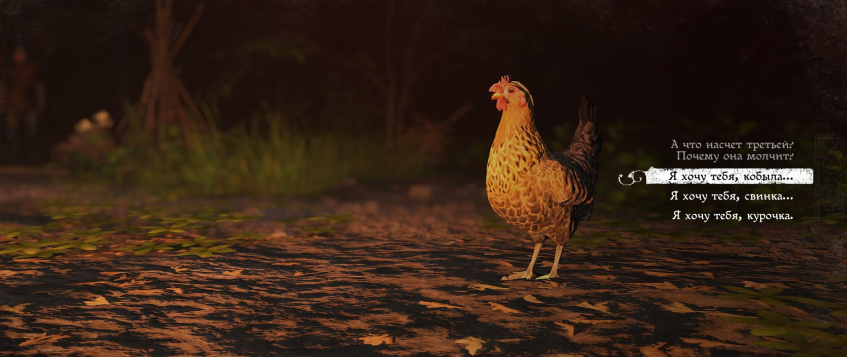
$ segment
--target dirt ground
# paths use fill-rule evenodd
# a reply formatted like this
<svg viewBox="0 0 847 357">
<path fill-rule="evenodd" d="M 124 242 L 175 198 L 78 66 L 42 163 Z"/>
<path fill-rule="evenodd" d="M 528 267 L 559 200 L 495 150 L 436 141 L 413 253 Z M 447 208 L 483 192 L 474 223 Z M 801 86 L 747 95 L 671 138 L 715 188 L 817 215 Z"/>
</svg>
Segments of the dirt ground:
<svg viewBox="0 0 847 357">
<path fill-rule="evenodd" d="M 146 196 L 142 192 L 66 184 L 68 177 L 41 169 L 0 168 L 0 230 L 1 251 L 25 241 L 46 242 L 65 233 L 101 227 L 103 243 L 91 240 L 96 249 L 70 249 L 53 257 L 13 259 L 13 253 L 0 256 L 0 356 L 450 356 L 473 355 L 542 356 L 765 356 L 802 352 L 806 355 L 844 356 L 847 339 L 845 234 L 816 225 L 762 225 L 712 229 L 705 225 L 684 225 L 646 214 L 640 217 L 597 212 L 591 221 L 582 225 L 564 253 L 558 279 L 501 281 L 500 277 L 526 268 L 533 249 L 530 237 L 496 219 L 486 201 L 483 185 L 438 181 L 377 187 L 351 184 L 319 197 L 281 201 L 235 197 L 178 199 Z M 146 234 L 179 214 L 212 208 L 229 210 L 228 216 L 263 214 L 256 220 L 217 222 L 208 227 Z M 234 250 L 206 257 L 174 254 L 193 250 L 174 245 L 134 255 L 144 240 L 160 243 L 197 240 L 200 233 Z M 549 273 L 554 245 L 546 244 L 535 270 L 539 276 Z M 26 238 L 8 236 L 10 229 L 52 224 Z M 226 239 L 244 232 L 256 232 L 265 239 Z M 164 208 L 145 217 L 137 211 L 154 206 Z"/>
</svg>

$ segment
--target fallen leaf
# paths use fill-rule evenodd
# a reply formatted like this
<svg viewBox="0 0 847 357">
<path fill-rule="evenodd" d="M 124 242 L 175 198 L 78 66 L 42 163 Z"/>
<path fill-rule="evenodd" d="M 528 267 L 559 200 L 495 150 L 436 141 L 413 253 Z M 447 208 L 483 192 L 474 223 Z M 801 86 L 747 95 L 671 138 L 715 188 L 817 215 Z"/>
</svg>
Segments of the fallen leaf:
<svg viewBox="0 0 847 357">
<path fill-rule="evenodd" d="M 27 346 L 44 343 L 51 343 L 56 342 L 60 340 L 70 336 L 60 334 L 56 335 L 47 335 L 47 333 L 42 333 L 42 334 L 23 342 L 18 345 L 21 346 Z"/>
<path fill-rule="evenodd" d="M 160 289 L 142 289 L 138 290 L 130 290 L 126 292 L 128 294 L 135 295 L 150 296 L 162 294 L 164 293 L 164 290 Z"/>
<path fill-rule="evenodd" d="M 821 284 L 814 284 L 814 286 L 817 290 L 818 289 L 826 291 L 831 291 L 831 289 L 829 289 L 825 286 Z M 1 271 L 0 273 L 2 273 Z"/>
<path fill-rule="evenodd" d="M 297 277 L 304 276 L 305 274 L 299 271 L 296 271 L 294 275 L 292 276 Z"/>
<path fill-rule="evenodd" d="M 4 278 L 4 279 L 15 275 L 19 273 L 14 271 L 8 270 L 0 270 L 0 278 Z"/>
<path fill-rule="evenodd" d="M 677 273 L 662 272 L 656 271 L 652 271 L 646 270 L 648 271 L 643 271 L 643 273 L 648 275 L 660 277 L 676 276 L 679 274 Z"/>
<path fill-rule="evenodd" d="M 612 323 L 616 321 L 614 320 L 592 320 L 581 317 L 571 319 L 572 323 L 573 322 L 585 324 L 595 324 Z"/>
<path fill-rule="evenodd" d="M 575 329 L 573 325 L 562 322 L 555 322 L 555 324 L 564 328 L 567 336 L 572 337 L 574 336 Z"/>
<path fill-rule="evenodd" d="M 610 265 L 601 266 L 597 265 L 588 265 L 588 268 L 591 269 L 601 269 L 609 271 L 613 269 L 614 268 Z"/>
<path fill-rule="evenodd" d="M 88 301 L 84 301 L 85 304 L 89 306 L 106 305 L 111 304 L 102 296 L 100 296 L 96 298 L 96 299 Z"/>
<path fill-rule="evenodd" d="M 696 356 L 699 354 L 695 350 L 686 348 L 679 346 L 672 346 L 667 349 L 667 354 L 671 357 L 687 357 Z"/>
<path fill-rule="evenodd" d="M 790 289 L 790 287 L 780 283 L 759 283 L 751 281 L 743 281 L 744 287 L 751 287 L 757 289 L 755 290 L 760 290 L 769 287 L 777 287 L 785 289 Z"/>
<path fill-rule="evenodd" d="M 701 272 L 702 274 L 711 279 L 715 279 L 715 277 L 713 273 L 709 272 Z"/>
<path fill-rule="evenodd" d="M 508 314 L 515 313 L 521 313 L 520 311 L 513 309 L 507 307 L 497 303 L 493 302 L 489 302 L 489 303 L 493 308 L 493 310 L 499 310 L 504 312 Z"/>
<path fill-rule="evenodd" d="M 689 264 L 702 265 L 708 265 L 712 263 L 709 261 L 694 261 Z"/>
<path fill-rule="evenodd" d="M 456 343 L 464 345 L 469 354 L 473 356 L 479 352 L 491 349 L 484 346 L 489 344 L 489 341 L 484 340 L 474 337 L 470 336 L 462 339 L 455 340 Z M 499 347 L 493 345 L 493 349 L 498 352 L 502 352 Z"/>
<path fill-rule="evenodd" d="M 724 317 L 740 317 L 749 318 L 749 316 L 738 315 L 734 314 L 721 312 L 717 311 L 711 311 L 709 312 L 705 312 L 706 316 L 711 318 L 723 316 Z"/>
<path fill-rule="evenodd" d="M 583 302 L 576 306 L 581 307 L 582 307 L 606 313 L 610 312 L 608 307 L 605 305 L 608 303 L 602 303 L 592 304 L 585 301 L 583 301 Z"/>
<path fill-rule="evenodd" d="M 22 313 L 26 306 L 32 304 L 30 303 L 23 303 L 25 304 L 21 304 L 14 306 L 4 305 L 0 306 L 0 311 L 3 311 L 15 313 Z"/>
<path fill-rule="evenodd" d="M 719 347 L 744 347 L 746 346 L 717 341 L 707 340 L 692 338 L 684 338 L 684 337 L 680 339 L 686 343 L 693 344 L 697 344 L 704 348 Z"/>
<path fill-rule="evenodd" d="M 294 262 L 281 262 L 277 263 L 273 263 L 272 265 L 281 266 L 290 266 L 297 265 L 300 263 Z"/>
<path fill-rule="evenodd" d="M 457 309 L 462 307 L 435 302 L 433 302 L 419 301 L 419 304 L 426 306 L 429 308 L 442 308 Z"/>
<path fill-rule="evenodd" d="M 514 265 L 506 261 L 502 260 L 495 260 L 494 262 L 498 264 L 503 265 L 509 267 L 514 267 Z"/>
<path fill-rule="evenodd" d="M 224 271 L 223 273 L 224 275 L 235 276 L 239 275 L 242 273 L 243 269 L 239 269 L 239 270 L 228 271 Z"/>
<path fill-rule="evenodd" d="M 617 279 L 617 276 L 611 275 L 597 275 L 593 276 L 594 279 L 603 280 L 613 280 Z"/>
<path fill-rule="evenodd" d="M 393 344 L 396 339 L 388 334 L 382 335 L 369 335 L 365 337 L 358 338 L 366 344 L 376 346 L 383 344 Z"/>
<path fill-rule="evenodd" d="M 654 288 L 666 290 L 676 290 L 679 288 L 667 281 L 662 282 L 664 283 L 632 283 L 630 284 L 638 285 L 654 287 Z"/>
<path fill-rule="evenodd" d="M 487 289 L 498 290 L 506 290 L 509 288 L 495 286 L 484 284 L 475 284 L 467 286 L 469 287 L 469 288 L 481 291 L 483 291 Z"/>
<path fill-rule="evenodd" d="M 768 285 L 762 283 L 758 283 L 750 281 L 743 281 L 744 287 L 750 287 L 760 290 L 764 288 L 768 287 Z"/>
<path fill-rule="evenodd" d="M 697 312 L 689 308 L 685 305 L 679 302 L 675 301 L 668 305 L 660 305 L 664 308 L 672 312 L 681 313 L 692 313 Z"/>
<path fill-rule="evenodd" d="M 120 275 L 121 274 L 126 274 L 126 272 L 100 272 L 100 274 L 108 276 Z"/>
<path fill-rule="evenodd" d="M 524 296 L 524 300 L 525 300 L 531 303 L 539 304 L 543 304 L 545 303 L 541 301 L 536 298 L 535 296 L 531 295 L 528 295 Z"/>
<path fill-rule="evenodd" d="M 801 314 L 806 315 L 810 315 L 809 313 L 795 306 L 789 305 L 786 307 L 791 310 L 793 310 Z"/>
<path fill-rule="evenodd" d="M 710 286 L 687 286 L 689 287 L 685 287 L 681 290 L 686 291 L 697 291 L 701 292 L 706 291 L 711 291 L 716 290 L 714 287 Z"/>
<path fill-rule="evenodd" d="M 666 342 L 662 342 L 653 345 L 645 346 L 640 348 L 640 351 L 644 357 L 669 357 L 667 354 L 660 350 L 661 347 L 668 343 Z"/>
<path fill-rule="evenodd" d="M 635 264 L 637 264 L 645 266 L 659 266 L 659 264 L 655 262 L 635 262 Z"/>
<path fill-rule="evenodd" d="M 191 269 L 178 266 L 176 266 L 172 267 L 172 269 L 179 273 L 180 272 L 188 271 Z"/>
<path fill-rule="evenodd" d="M 560 284 L 554 281 L 548 280 L 544 281 L 552 287 L 550 288 L 556 288 L 560 286 Z"/>
<path fill-rule="evenodd" d="M 584 355 L 568 354 L 555 354 L 557 355 L 553 355 L 553 357 L 585 357 Z"/>
<path fill-rule="evenodd" d="M 181 295 L 182 293 L 183 295 L 183 289 L 179 288 L 168 288 L 168 290 L 174 291 L 176 293 Z"/>
<path fill-rule="evenodd" d="M 142 285 L 152 282 L 150 281 L 144 280 L 140 280 L 136 281 L 135 279 L 131 280 L 131 281 L 119 284 L 118 286 L 122 288 L 126 288 L 134 286 Z"/>
</svg>

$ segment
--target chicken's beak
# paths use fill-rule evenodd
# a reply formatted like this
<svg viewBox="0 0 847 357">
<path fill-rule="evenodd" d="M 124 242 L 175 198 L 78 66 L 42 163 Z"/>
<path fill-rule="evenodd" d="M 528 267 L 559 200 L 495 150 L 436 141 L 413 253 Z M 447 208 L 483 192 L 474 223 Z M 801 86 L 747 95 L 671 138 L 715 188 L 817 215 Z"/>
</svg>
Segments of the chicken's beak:
<svg viewBox="0 0 847 357">
<path fill-rule="evenodd" d="M 494 100 L 496 100 L 504 97 L 504 94 L 501 92 L 496 92 L 492 95 L 491 99 Z"/>
</svg>

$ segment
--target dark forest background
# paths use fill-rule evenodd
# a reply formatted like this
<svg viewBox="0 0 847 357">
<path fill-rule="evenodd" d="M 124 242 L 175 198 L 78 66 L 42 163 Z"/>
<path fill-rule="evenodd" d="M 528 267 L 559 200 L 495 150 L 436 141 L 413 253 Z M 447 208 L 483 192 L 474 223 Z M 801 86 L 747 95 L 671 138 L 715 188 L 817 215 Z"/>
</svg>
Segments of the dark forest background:
<svg viewBox="0 0 847 357">
<path fill-rule="evenodd" d="M 307 194 L 331 188 L 351 178 L 363 181 L 402 180 L 444 175 L 483 180 L 488 150 L 500 116 L 486 90 L 506 73 L 529 87 L 535 100 L 539 131 L 552 148 L 562 150 L 571 139 L 580 97 L 585 94 L 595 101 L 605 133 L 600 186 L 608 206 L 668 196 L 667 190 L 621 189 L 616 175 L 650 167 L 715 166 L 711 163 L 677 162 L 670 141 L 794 141 L 795 161 L 726 164 L 744 167 L 808 167 L 814 164 L 815 137 L 826 134 L 845 135 L 847 108 L 847 5 L 844 1 L 811 2 L 725 1 L 238 1 L 176 1 L 172 17 L 185 23 L 201 3 L 206 8 L 174 62 L 178 75 L 216 130 L 198 147 L 175 144 L 148 151 L 119 146 L 98 159 L 79 157 L 72 164 L 117 179 L 154 187 L 189 184 L 205 193 Z M 48 104 L 41 122 L 38 154 L 25 164 L 48 163 L 51 147 L 65 140 L 79 120 L 105 108 L 117 122 L 130 119 L 150 68 L 149 52 L 140 34 L 151 22 L 156 6 L 152 1 L 3 1 L 0 50 L 6 58 L 15 45 L 24 44 L 40 67 Z M 392 73 L 398 84 L 394 93 L 407 100 L 406 110 L 387 110 L 386 93 L 378 89 L 391 83 Z M 151 160 L 144 173 L 137 174 L 139 160 Z M 843 154 L 823 152 L 842 164 Z M 842 165 L 830 170 L 847 174 Z"/>
</svg>

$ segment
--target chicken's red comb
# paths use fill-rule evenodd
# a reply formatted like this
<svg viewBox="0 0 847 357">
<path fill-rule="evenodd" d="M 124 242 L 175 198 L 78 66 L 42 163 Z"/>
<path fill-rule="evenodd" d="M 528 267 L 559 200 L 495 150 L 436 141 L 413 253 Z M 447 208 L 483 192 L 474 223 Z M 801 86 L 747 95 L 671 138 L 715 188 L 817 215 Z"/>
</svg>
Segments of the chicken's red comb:
<svg viewBox="0 0 847 357">
<path fill-rule="evenodd" d="M 491 86 L 492 87 L 488 90 L 491 92 L 495 92 L 502 91 L 502 85 L 503 85 L 510 82 L 510 77 L 511 76 L 507 75 L 506 76 L 502 76 L 500 81 Z"/>
</svg>

